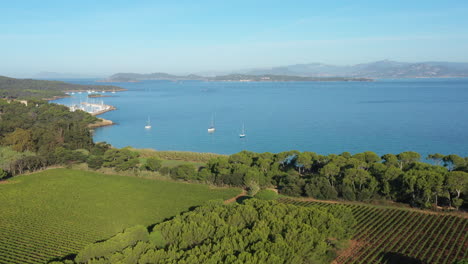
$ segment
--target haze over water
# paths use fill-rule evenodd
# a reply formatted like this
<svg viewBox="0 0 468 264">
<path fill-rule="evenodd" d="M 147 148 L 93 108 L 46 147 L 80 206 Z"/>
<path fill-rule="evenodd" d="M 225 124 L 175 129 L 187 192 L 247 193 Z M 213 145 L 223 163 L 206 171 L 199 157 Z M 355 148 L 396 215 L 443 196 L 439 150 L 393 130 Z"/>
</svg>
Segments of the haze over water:
<svg viewBox="0 0 468 264">
<path fill-rule="evenodd" d="M 379 154 L 417 151 L 424 156 L 433 153 L 468 155 L 468 79 L 407 79 L 403 80 L 378 80 L 374 82 L 256 82 L 146 81 L 138 83 L 114 83 L 129 90 L 116 93 L 112 97 L 98 98 L 106 103 L 114 106 L 118 109 L 99 116 L 114 121 L 117 125 L 95 129 L 94 141 L 106 141 L 117 147 L 132 146 L 138 148 L 153 148 L 159 150 L 175 150 L 231 154 L 245 149 L 257 152 L 278 152 L 290 150 L 311 151 L 322 154 L 348 152 L 355 153 L 370 150 Z M 213 135 L 206 133 L 214 114 L 216 131 Z M 65 104 L 80 101 L 75 98 L 64 98 L 54 102 Z M 71 82 L 83 84 L 96 84 L 93 80 L 66 80 Z M 247 136 L 244 140 L 238 137 L 244 122 Z M 151 120 L 152 130 L 144 129 L 148 115 Z"/>
</svg>

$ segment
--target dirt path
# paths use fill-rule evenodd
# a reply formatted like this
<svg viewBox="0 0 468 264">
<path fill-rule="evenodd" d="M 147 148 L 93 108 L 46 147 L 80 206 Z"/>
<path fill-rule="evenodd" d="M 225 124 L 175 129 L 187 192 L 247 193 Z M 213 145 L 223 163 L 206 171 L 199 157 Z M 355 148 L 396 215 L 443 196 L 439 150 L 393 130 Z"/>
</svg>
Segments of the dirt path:
<svg viewBox="0 0 468 264">
<path fill-rule="evenodd" d="M 235 202 L 237 202 L 235 201 L 239 198 L 247 195 L 247 192 L 244 190 L 242 190 L 242 192 L 236 196 L 224 201 L 224 204 L 229 204 Z"/>
</svg>

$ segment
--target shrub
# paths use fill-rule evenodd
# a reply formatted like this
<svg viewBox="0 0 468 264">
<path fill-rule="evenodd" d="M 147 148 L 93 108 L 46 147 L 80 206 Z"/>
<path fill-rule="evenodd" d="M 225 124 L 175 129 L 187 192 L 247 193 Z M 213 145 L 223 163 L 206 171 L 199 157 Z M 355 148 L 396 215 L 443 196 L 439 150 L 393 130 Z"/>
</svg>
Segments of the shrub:
<svg viewBox="0 0 468 264">
<path fill-rule="evenodd" d="M 171 173 L 171 169 L 168 167 L 162 167 L 159 171 L 160 174 L 165 175 L 170 175 Z"/>
<path fill-rule="evenodd" d="M 89 169 L 90 168 L 96 170 L 101 168 L 103 163 L 103 159 L 102 156 L 96 156 L 92 155 L 90 156 L 89 156 L 87 161 Z"/>
<path fill-rule="evenodd" d="M 171 170 L 171 177 L 174 179 L 179 179 L 188 180 L 195 177 L 196 171 L 195 167 L 191 164 L 183 164 L 185 165 L 180 165 L 176 167 Z"/>
<path fill-rule="evenodd" d="M 5 179 L 8 175 L 8 173 L 2 169 L 0 167 L 0 180 Z"/>
<path fill-rule="evenodd" d="M 151 158 L 148 158 L 144 166 L 146 170 L 153 171 L 158 171 L 162 166 L 162 161 L 160 159 L 153 157 L 149 157 Z"/>
<path fill-rule="evenodd" d="M 259 184 L 255 181 L 251 180 L 253 181 L 250 181 L 247 185 L 247 193 L 249 196 L 253 196 L 257 194 L 260 189 Z"/>
</svg>

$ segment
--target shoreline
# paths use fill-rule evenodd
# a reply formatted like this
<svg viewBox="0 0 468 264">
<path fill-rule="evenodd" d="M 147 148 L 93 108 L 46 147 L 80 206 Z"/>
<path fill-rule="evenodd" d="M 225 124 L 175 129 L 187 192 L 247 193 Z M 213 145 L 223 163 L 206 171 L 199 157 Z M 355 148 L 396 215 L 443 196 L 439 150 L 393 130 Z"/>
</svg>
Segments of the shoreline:
<svg viewBox="0 0 468 264">
<path fill-rule="evenodd" d="M 88 128 L 92 129 L 100 127 L 109 126 L 116 124 L 111 120 L 109 120 L 102 118 L 97 117 L 99 120 L 94 123 L 88 125 Z M 89 113 L 88 111 L 89 114 L 93 116 L 97 116 L 103 114 L 107 112 L 116 110 L 117 108 L 111 105 L 103 105 L 107 107 L 103 110 L 95 112 Z M 50 103 L 55 103 L 53 101 L 65 98 L 69 98 L 73 96 L 66 94 L 62 96 L 55 96 L 51 98 L 43 98 L 43 100 L 45 100 L 49 102 Z M 127 91 L 127 89 L 122 89 L 120 90 L 104 90 L 99 92 L 116 92 Z M 79 90 L 73 90 L 68 91 L 64 91 L 65 93 L 72 92 L 83 92 L 83 90 L 79 91 Z M 95 98 L 103 97 L 111 97 L 113 96 L 108 96 L 104 95 L 104 96 L 102 94 L 99 96 Z M 90 103 L 83 102 L 84 106 L 85 105 Z M 71 109 L 68 105 L 67 107 L 71 110 Z"/>
<path fill-rule="evenodd" d="M 110 126 L 116 124 L 113 121 L 102 118 L 98 118 L 98 121 L 97 121 L 93 123 L 88 125 L 88 128 L 92 129 L 101 127 Z"/>
</svg>

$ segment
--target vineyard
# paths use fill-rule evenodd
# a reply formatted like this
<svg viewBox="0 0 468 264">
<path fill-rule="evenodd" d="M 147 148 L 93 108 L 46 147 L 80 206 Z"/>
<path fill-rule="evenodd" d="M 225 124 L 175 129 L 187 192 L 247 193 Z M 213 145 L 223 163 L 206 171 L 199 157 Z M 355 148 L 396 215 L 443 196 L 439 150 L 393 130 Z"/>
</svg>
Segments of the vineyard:
<svg viewBox="0 0 468 264">
<path fill-rule="evenodd" d="M 353 204 L 346 204 L 352 211 L 357 221 L 355 228 L 356 232 L 352 239 L 351 247 L 340 253 L 335 260 L 336 264 L 354 263 L 358 264 L 379 263 L 452 263 L 456 260 L 468 257 L 468 218 L 445 214 L 431 214 L 414 210 L 398 208 L 383 208 L 369 205 Z M 334 206 L 334 204 L 314 201 L 301 201 L 288 198 L 280 198 L 281 202 L 302 206 L 312 206 L 323 207 Z"/>
<path fill-rule="evenodd" d="M 108 238 L 128 227 L 138 224 L 149 225 L 163 220 L 211 199 L 227 199 L 239 193 L 239 189 L 211 189 L 204 185 L 177 183 L 103 174 L 65 169 L 55 169 L 29 175 L 18 176 L 0 185 L 0 263 L 43 263 L 54 258 L 76 253 L 89 243 Z"/>
</svg>

